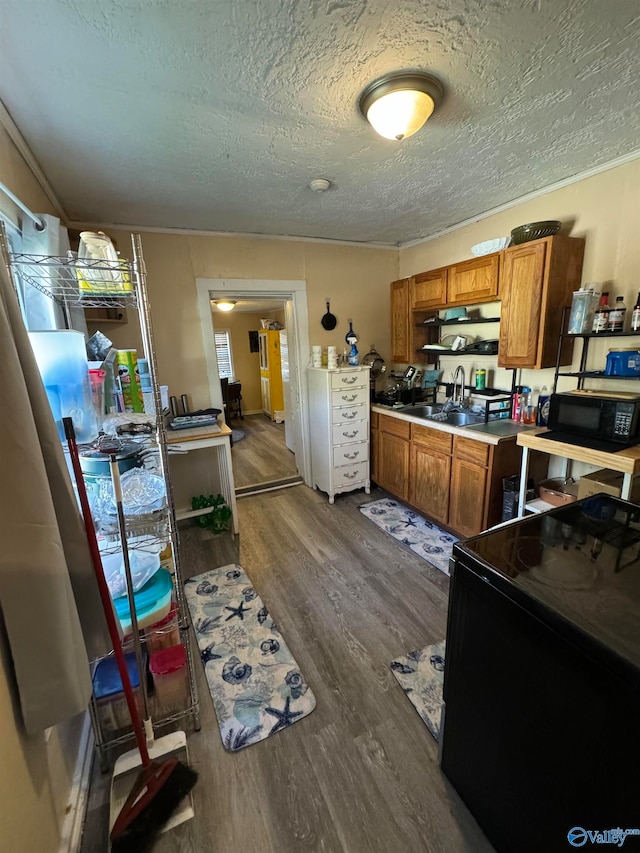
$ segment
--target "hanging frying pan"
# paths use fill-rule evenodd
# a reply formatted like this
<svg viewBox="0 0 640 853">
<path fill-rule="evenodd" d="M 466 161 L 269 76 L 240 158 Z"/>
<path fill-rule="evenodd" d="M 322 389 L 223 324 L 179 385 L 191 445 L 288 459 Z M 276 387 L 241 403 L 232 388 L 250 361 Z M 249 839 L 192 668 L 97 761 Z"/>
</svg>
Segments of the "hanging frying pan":
<svg viewBox="0 0 640 853">
<path fill-rule="evenodd" d="M 333 330 L 337 324 L 337 320 L 335 316 L 330 311 L 330 302 L 328 298 L 326 300 L 327 311 L 321 320 L 321 324 L 325 330 Z"/>
</svg>

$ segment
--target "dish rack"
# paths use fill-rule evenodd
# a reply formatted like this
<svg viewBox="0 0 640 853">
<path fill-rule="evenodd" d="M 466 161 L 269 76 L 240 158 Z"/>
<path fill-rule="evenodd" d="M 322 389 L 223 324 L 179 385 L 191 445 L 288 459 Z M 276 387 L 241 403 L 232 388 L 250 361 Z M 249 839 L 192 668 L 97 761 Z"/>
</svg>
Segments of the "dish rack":
<svg viewBox="0 0 640 853">
<path fill-rule="evenodd" d="M 149 365 L 155 408 L 157 413 L 154 444 L 158 457 L 158 475 L 164 479 L 166 494 L 166 507 L 144 516 L 128 516 L 125 520 L 125 536 L 122 542 L 117 527 L 99 529 L 105 543 L 104 554 L 112 553 L 120 549 L 129 552 L 135 545 L 132 540 L 143 535 L 146 541 L 169 543 L 171 556 L 162 564 L 170 571 L 177 611 L 179 637 L 186 650 L 188 695 L 183 708 L 165 711 L 159 706 L 155 695 L 149 690 L 146 669 L 139 681 L 141 709 L 151 718 L 154 732 L 176 723 L 191 720 L 195 732 L 200 729 L 199 705 L 195 677 L 193 648 L 189 632 L 189 617 L 183 590 L 178 532 L 173 493 L 169 472 L 167 443 L 157 371 L 146 279 L 146 268 L 139 234 L 131 234 L 132 260 L 96 261 L 66 257 L 11 253 L 4 227 L 0 220 L 0 249 L 18 296 L 26 285 L 33 287 L 53 300 L 61 307 L 68 329 L 74 308 L 137 308 L 144 353 Z M 107 735 L 103 729 L 96 699 L 94 694 L 89 708 L 95 737 L 95 745 L 102 771 L 109 767 L 108 751 L 135 739 L 131 725 L 119 728 L 116 734 Z M 117 277 L 133 283 L 133 287 L 122 292 L 105 294 L 83 292 L 78 283 L 87 270 L 87 266 L 91 267 L 92 282 L 97 282 L 103 274 L 105 283 Z M 146 639 L 140 635 L 131 637 L 125 651 L 135 650 L 137 660 L 147 660 Z M 91 662 L 92 676 L 100 662 L 113 657 L 109 655 Z"/>
</svg>

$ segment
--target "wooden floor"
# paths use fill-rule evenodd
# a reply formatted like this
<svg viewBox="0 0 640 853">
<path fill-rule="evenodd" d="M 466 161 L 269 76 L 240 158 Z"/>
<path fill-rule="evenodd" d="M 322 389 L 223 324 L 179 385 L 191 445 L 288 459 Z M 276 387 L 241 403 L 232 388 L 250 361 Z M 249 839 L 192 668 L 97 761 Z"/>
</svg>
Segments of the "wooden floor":
<svg viewBox="0 0 640 853">
<path fill-rule="evenodd" d="M 285 446 L 285 423 L 278 424 L 272 421 L 264 414 L 245 415 L 244 420 L 235 419 L 231 423 L 232 429 L 240 429 L 246 434 L 243 439 L 233 444 L 232 457 L 235 485 L 237 489 L 257 484 L 263 484 L 297 475 L 294 454 Z"/>
<path fill-rule="evenodd" d="M 300 486 L 245 498 L 239 503 L 240 535 L 219 537 L 194 526 L 181 530 L 183 565 L 187 577 L 229 562 L 241 562 L 273 616 L 318 700 L 314 712 L 284 731 L 235 754 L 224 752 L 200 662 L 196 665 L 202 712 L 202 730 L 189 736 L 190 759 L 201 775 L 194 791 L 195 819 L 162 836 L 155 849 L 159 853 L 231 853 L 298 853 L 305 850 L 332 853 L 459 852 L 485 853 L 493 849 L 439 769 L 436 743 L 392 675 L 389 664 L 394 657 L 444 638 L 449 579 L 376 527 L 359 512 L 358 505 L 385 495 L 378 489 L 338 496 L 332 507 L 322 493 Z M 95 771 L 83 852 L 105 850 L 106 821 L 105 792 L 109 780 Z"/>
</svg>

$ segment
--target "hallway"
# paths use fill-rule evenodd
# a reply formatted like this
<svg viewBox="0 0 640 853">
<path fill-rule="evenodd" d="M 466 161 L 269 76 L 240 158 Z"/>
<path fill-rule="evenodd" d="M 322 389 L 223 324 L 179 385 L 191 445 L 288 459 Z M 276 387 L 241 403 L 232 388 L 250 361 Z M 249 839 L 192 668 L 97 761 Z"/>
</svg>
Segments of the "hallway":
<svg viewBox="0 0 640 853">
<path fill-rule="evenodd" d="M 285 424 L 272 421 L 264 414 L 245 415 L 244 420 L 234 419 L 230 421 L 231 429 L 244 431 L 244 437 L 239 441 L 234 441 L 232 449 L 232 461 L 236 491 L 252 486 L 297 476 L 295 456 L 285 445 Z"/>
</svg>

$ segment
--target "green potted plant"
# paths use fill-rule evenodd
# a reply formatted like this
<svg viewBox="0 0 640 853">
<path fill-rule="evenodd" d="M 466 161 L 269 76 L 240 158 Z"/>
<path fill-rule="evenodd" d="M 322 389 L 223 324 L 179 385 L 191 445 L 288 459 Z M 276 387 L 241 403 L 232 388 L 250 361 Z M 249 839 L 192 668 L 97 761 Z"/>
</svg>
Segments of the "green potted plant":
<svg viewBox="0 0 640 853">
<path fill-rule="evenodd" d="M 229 530 L 232 513 L 223 496 L 219 494 L 216 496 L 211 495 L 207 496 L 201 495 L 192 498 L 192 509 L 197 510 L 211 507 L 211 512 L 196 516 L 196 520 L 199 526 L 206 528 L 215 533 L 225 532 Z"/>
</svg>

